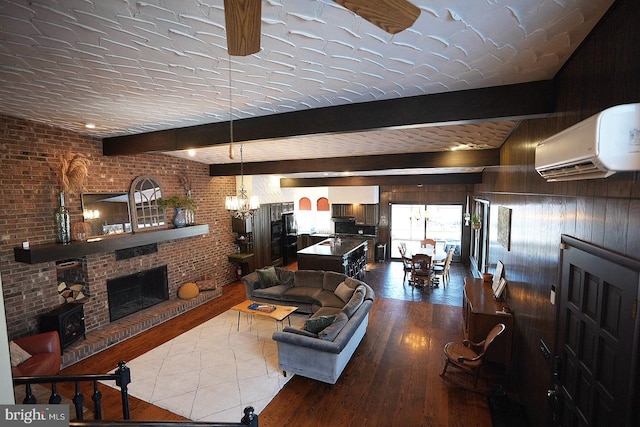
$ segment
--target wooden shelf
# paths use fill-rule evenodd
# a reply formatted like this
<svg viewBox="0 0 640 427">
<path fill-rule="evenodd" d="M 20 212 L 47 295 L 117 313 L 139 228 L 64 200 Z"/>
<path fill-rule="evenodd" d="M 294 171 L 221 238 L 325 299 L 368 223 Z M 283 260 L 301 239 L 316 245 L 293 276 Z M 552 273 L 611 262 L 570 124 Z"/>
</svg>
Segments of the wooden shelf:
<svg viewBox="0 0 640 427">
<path fill-rule="evenodd" d="M 54 243 L 39 245 L 32 245 L 28 250 L 21 247 L 14 247 L 14 253 L 15 261 L 24 263 L 33 264 L 73 258 L 77 258 L 92 254 L 110 252 L 128 248 L 207 234 L 209 230 L 208 224 L 176 228 L 105 236 L 99 240 L 79 242 L 74 242 L 67 244 Z"/>
</svg>

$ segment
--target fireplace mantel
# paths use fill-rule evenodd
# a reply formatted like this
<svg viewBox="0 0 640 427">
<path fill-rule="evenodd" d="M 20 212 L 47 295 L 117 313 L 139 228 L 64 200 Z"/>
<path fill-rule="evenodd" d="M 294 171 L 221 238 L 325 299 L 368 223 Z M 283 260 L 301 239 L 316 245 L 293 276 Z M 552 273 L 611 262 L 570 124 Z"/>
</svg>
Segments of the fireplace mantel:
<svg viewBox="0 0 640 427">
<path fill-rule="evenodd" d="M 191 237 L 207 234 L 209 230 L 208 224 L 177 228 L 130 233 L 104 237 L 99 240 L 79 242 L 73 242 L 69 244 L 51 243 L 52 244 L 32 245 L 28 250 L 21 247 L 14 247 L 14 253 L 15 261 L 24 263 L 33 264 L 81 257 L 92 254 L 110 252 L 123 249 L 166 241 Z"/>
</svg>

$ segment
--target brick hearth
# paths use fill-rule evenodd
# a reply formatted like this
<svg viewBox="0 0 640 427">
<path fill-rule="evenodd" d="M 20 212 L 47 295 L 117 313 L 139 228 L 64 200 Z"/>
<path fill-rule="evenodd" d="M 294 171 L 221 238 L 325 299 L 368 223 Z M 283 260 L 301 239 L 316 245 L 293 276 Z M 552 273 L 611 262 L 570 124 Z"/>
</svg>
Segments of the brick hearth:
<svg viewBox="0 0 640 427">
<path fill-rule="evenodd" d="M 188 300 L 174 299 L 160 303 L 142 311 L 133 314 L 87 333 L 86 340 L 81 338 L 65 349 L 62 358 L 62 368 L 67 367 L 127 339 L 175 317 L 212 299 L 222 295 L 222 286 L 215 290 L 202 292 L 195 298 Z"/>
</svg>

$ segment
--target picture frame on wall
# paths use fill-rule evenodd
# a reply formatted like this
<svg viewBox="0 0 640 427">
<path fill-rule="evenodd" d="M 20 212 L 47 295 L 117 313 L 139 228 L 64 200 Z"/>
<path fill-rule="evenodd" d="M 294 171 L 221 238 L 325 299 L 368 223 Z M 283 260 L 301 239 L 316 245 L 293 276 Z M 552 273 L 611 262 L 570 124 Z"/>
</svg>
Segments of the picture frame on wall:
<svg viewBox="0 0 640 427">
<path fill-rule="evenodd" d="M 506 287 L 507 283 L 506 279 L 502 278 L 501 278 L 497 287 L 494 291 L 494 298 L 498 300 L 502 298 L 502 295 Z"/>
<path fill-rule="evenodd" d="M 498 243 L 509 251 L 510 251 L 510 244 L 511 222 L 512 210 L 502 206 L 498 206 L 498 232 L 497 239 Z"/>
<path fill-rule="evenodd" d="M 497 263 L 495 272 L 493 278 L 492 286 L 492 290 L 495 296 L 498 287 L 502 278 L 504 270 L 504 265 L 501 260 L 497 262 Z"/>
</svg>

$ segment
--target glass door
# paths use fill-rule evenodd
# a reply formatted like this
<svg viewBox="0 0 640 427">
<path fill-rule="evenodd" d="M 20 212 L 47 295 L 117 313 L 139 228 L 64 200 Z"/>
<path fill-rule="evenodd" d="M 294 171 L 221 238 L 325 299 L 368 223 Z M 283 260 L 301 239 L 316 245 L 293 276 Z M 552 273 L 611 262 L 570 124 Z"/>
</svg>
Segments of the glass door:
<svg viewBox="0 0 640 427">
<path fill-rule="evenodd" d="M 454 246 L 454 261 L 460 261 L 460 255 L 462 231 L 462 205 L 431 205 L 409 204 L 391 204 L 391 225 L 390 229 L 391 241 L 390 253 L 392 258 L 400 259 L 398 247 L 400 243 L 405 243 L 409 253 L 416 250 L 420 247 L 420 241 L 426 238 L 435 239 L 438 247 L 445 251 Z"/>
</svg>

